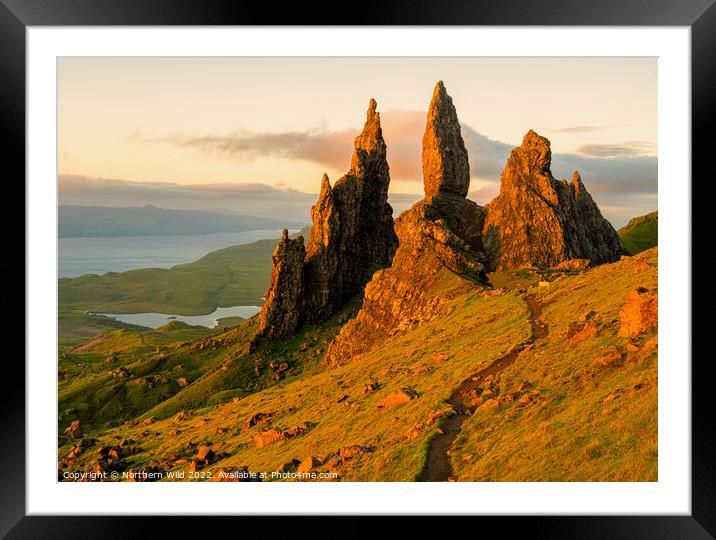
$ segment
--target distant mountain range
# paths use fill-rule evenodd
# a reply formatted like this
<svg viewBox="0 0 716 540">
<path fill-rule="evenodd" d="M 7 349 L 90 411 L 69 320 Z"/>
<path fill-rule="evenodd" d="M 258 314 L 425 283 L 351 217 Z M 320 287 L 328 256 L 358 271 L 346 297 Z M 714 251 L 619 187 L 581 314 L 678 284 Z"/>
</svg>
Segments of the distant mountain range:
<svg viewBox="0 0 716 540">
<path fill-rule="evenodd" d="M 157 236 L 196 235 L 224 232 L 237 232 L 264 229 L 300 229 L 306 223 L 244 215 L 232 215 L 213 212 L 165 209 L 149 205 L 141 207 L 120 207 L 80 206 L 60 205 L 58 213 L 58 234 L 60 238 L 79 237 Z"/>
</svg>

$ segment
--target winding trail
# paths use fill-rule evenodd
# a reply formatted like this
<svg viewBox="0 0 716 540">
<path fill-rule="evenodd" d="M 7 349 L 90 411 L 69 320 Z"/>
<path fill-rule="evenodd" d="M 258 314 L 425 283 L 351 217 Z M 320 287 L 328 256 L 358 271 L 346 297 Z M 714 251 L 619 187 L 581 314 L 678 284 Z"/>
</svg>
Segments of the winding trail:
<svg viewBox="0 0 716 540">
<path fill-rule="evenodd" d="M 449 453 L 448 453 L 461 429 L 463 423 L 473 412 L 465 401 L 465 397 L 478 387 L 482 378 L 491 375 L 496 375 L 514 362 L 522 350 L 527 346 L 548 335 L 548 326 L 539 319 L 543 305 L 539 299 L 533 295 L 523 297 L 529 309 L 529 320 L 532 332 L 530 339 L 511 348 L 509 352 L 496 360 L 488 366 L 472 374 L 455 389 L 448 399 L 448 403 L 453 407 L 457 414 L 447 417 L 440 425 L 440 430 L 430 442 L 426 461 L 423 469 L 416 479 L 420 482 L 437 482 L 448 481 L 453 475 Z"/>
</svg>

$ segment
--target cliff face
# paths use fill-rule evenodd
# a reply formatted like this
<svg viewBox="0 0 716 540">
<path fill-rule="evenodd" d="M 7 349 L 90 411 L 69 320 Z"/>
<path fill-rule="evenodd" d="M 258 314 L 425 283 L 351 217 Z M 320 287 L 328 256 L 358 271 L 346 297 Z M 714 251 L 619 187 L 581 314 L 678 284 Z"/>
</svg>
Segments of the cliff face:
<svg viewBox="0 0 716 540">
<path fill-rule="evenodd" d="M 330 365 L 340 365 L 366 351 L 376 342 L 408 330 L 438 317 L 449 308 L 450 291 L 439 290 L 445 272 L 451 272 L 480 283 L 485 281 L 481 238 L 484 210 L 473 202 L 465 198 L 469 185 L 469 164 L 454 106 L 441 81 L 436 87 L 430 106 L 423 144 L 423 166 L 426 197 L 400 216 L 395 225 L 400 245 L 389 268 L 376 272 L 365 289 L 363 305 L 356 318 L 346 324 L 327 352 L 326 359 Z"/>
<path fill-rule="evenodd" d="M 486 206 L 487 212 L 483 233 L 483 242 L 491 270 L 507 270 L 539 264 L 551 267 L 569 259 L 589 259 L 593 265 L 619 260 L 622 250 L 618 235 L 609 222 L 604 218 L 583 184 L 579 173 L 575 172 L 571 182 L 555 180 L 551 172 L 551 150 L 549 141 L 530 130 L 525 136 L 521 146 L 512 150 L 502 174 L 500 194 Z"/>
<path fill-rule="evenodd" d="M 371 99 L 364 128 L 355 140 L 350 171 L 332 186 L 324 174 L 318 200 L 311 210 L 313 224 L 304 257 L 298 262 L 298 247 L 287 248 L 289 239 L 281 240 L 274 255 L 271 285 L 259 318 L 259 334 L 275 338 L 287 337 L 302 325 L 324 321 L 340 309 L 348 299 L 358 293 L 376 267 L 389 265 L 397 246 L 397 238 L 393 228 L 392 210 L 387 201 L 390 178 L 385 146 L 375 101 Z M 297 286 L 297 276 L 300 276 L 301 286 Z"/>
<path fill-rule="evenodd" d="M 264 334 L 271 338 L 280 337 L 284 328 L 298 327 L 300 315 L 300 301 L 303 296 L 304 280 L 304 261 L 306 252 L 301 235 L 295 239 L 289 239 L 287 230 L 284 230 L 282 238 L 275 249 L 272 260 L 272 270 L 270 286 L 267 293 L 265 306 L 269 305 L 271 309 L 262 309 L 260 316 L 260 325 L 264 330 Z"/>
</svg>

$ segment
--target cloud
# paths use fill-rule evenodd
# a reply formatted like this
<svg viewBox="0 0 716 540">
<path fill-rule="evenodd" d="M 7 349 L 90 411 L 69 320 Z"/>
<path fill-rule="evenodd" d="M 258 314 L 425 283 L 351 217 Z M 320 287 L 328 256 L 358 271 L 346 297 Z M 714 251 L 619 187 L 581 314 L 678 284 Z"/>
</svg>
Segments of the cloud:
<svg viewBox="0 0 716 540">
<path fill-rule="evenodd" d="M 584 144 L 573 153 L 553 152 L 552 171 L 556 178 L 571 178 L 573 171 L 579 171 L 588 189 L 608 217 L 616 224 L 631 217 L 625 214 L 638 208 L 652 209 L 656 206 L 657 182 L 657 159 L 654 145 L 645 141 L 626 141 L 621 144 Z M 275 157 L 310 161 L 337 171 L 347 171 L 357 129 L 334 131 L 322 127 L 300 132 L 260 133 L 240 131 L 225 135 L 192 136 L 179 134 L 152 139 L 139 133 L 131 134 L 132 139 L 172 145 L 179 148 L 192 149 L 211 156 L 241 160 Z M 381 113 L 381 121 L 387 146 L 393 189 L 418 191 L 422 188 L 421 145 L 425 122 L 425 111 L 386 110 Z M 491 139 L 468 125 L 462 123 L 462 134 L 469 154 L 472 182 L 471 198 L 481 204 L 487 204 L 499 191 L 499 178 L 513 145 Z M 285 181 L 279 181 L 273 187 L 261 184 L 217 184 L 209 186 L 182 186 L 174 184 L 162 184 L 162 193 L 172 192 L 174 197 L 195 197 L 201 192 L 201 198 L 279 200 L 290 195 L 292 201 L 316 197 L 292 190 Z M 598 126 L 572 126 L 551 130 L 574 133 L 604 129 Z M 391 193 L 391 204 L 397 209 L 408 203 Z M 146 189 L 158 189 L 156 183 L 147 185 Z"/>
<path fill-rule="evenodd" d="M 264 157 L 274 157 L 290 159 L 303 159 L 323 164 L 335 169 L 343 169 L 348 162 L 353 141 L 356 135 L 356 130 L 328 131 L 319 128 L 302 132 L 295 131 L 274 133 L 259 133 L 248 131 L 238 131 L 224 135 L 214 135 L 194 136 L 183 134 L 175 134 L 165 137 L 147 137 L 137 133 L 131 134 L 128 140 L 168 144 L 178 148 L 193 149 L 210 156 L 229 157 L 242 160 L 253 160 Z"/>
<path fill-rule="evenodd" d="M 645 141 L 627 141 L 621 144 L 587 144 L 579 146 L 575 151 L 578 153 L 599 157 L 630 156 L 639 156 L 653 154 L 656 148 L 656 144 Z"/>
</svg>

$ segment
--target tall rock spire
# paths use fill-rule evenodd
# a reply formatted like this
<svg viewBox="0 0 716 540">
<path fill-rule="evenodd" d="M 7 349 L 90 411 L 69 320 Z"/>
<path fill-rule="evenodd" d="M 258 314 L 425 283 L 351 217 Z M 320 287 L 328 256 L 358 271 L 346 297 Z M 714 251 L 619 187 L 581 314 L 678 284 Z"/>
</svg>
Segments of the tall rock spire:
<svg viewBox="0 0 716 540">
<path fill-rule="evenodd" d="M 326 361 L 330 366 L 341 365 L 386 339 L 426 323 L 448 311 L 450 294 L 445 286 L 446 276 L 460 275 L 470 283 L 486 283 L 481 238 L 484 210 L 466 197 L 469 185 L 469 164 L 455 109 L 443 83 L 439 81 L 432 96 L 423 143 L 423 165 L 425 189 L 425 198 L 403 213 L 394 224 L 399 238 L 399 246 L 389 268 L 376 272 L 366 287 L 362 306 L 356 318 L 348 322 L 326 353 Z"/>
<path fill-rule="evenodd" d="M 397 247 L 397 238 L 393 229 L 392 209 L 387 201 L 390 180 L 387 153 L 375 100 L 371 99 L 364 128 L 355 140 L 350 170 L 332 186 L 327 176 L 323 176 L 318 200 L 311 210 L 313 224 L 301 267 L 302 287 L 287 286 L 294 283 L 293 277 L 282 277 L 282 273 L 291 270 L 291 276 L 299 275 L 297 271 L 282 259 L 274 257 L 272 280 L 260 318 L 259 334 L 275 338 L 287 337 L 302 325 L 325 321 L 361 290 L 377 266 L 388 266 Z M 291 312 L 282 316 L 277 313 L 284 309 L 280 305 L 293 306 Z M 294 300 L 293 293 L 300 289 L 299 297 Z M 289 254 L 285 247 L 283 253 Z"/>
<path fill-rule="evenodd" d="M 431 197 L 440 192 L 456 194 L 465 197 L 468 193 L 470 178 L 468 156 L 461 133 L 461 129 L 452 99 L 448 94 L 442 81 L 439 81 L 435 87 L 427 116 L 426 126 L 423 138 L 422 159 L 422 165 L 424 180 L 425 197 Z"/>
<path fill-rule="evenodd" d="M 622 252 L 621 244 L 616 232 L 608 221 L 604 219 L 576 171 L 571 182 L 555 180 L 551 171 L 551 149 L 549 140 L 531 130 L 526 133 L 520 146 L 513 149 L 502 172 L 500 195 L 487 205 L 488 214 L 484 224 L 483 241 L 492 269 L 507 270 L 539 264 L 551 267 L 569 259 L 589 259 L 593 265 L 618 260 Z"/>
<path fill-rule="evenodd" d="M 299 324 L 300 308 L 300 303 L 303 296 L 305 247 L 301 235 L 295 239 L 289 238 L 288 231 L 284 229 L 282 237 L 273 254 L 271 280 L 266 296 L 266 301 L 259 317 L 259 326 L 268 337 L 281 337 L 284 328 L 294 328 Z"/>
</svg>

